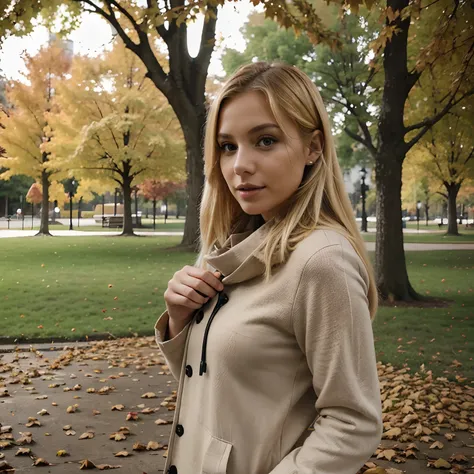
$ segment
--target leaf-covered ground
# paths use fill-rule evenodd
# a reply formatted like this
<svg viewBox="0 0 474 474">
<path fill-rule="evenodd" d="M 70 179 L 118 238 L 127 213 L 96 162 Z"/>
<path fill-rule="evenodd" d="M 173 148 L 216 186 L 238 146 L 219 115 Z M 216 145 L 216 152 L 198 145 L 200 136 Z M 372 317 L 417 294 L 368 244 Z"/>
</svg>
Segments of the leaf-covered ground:
<svg viewBox="0 0 474 474">
<path fill-rule="evenodd" d="M 165 460 L 167 443 L 174 411 L 177 385 L 169 373 L 152 337 L 95 342 L 86 347 L 66 348 L 61 351 L 40 351 L 31 346 L 29 352 L 4 353 L 0 359 L 0 472 L 31 472 L 43 465 L 49 466 L 49 472 L 67 473 L 83 469 L 115 469 L 119 472 L 162 473 Z M 474 389 L 468 386 L 435 377 L 424 367 L 410 371 L 406 368 L 397 371 L 393 366 L 378 364 L 384 419 L 384 435 L 380 446 L 360 472 L 367 474 L 427 474 L 439 469 L 452 473 L 473 473 Z"/>
</svg>

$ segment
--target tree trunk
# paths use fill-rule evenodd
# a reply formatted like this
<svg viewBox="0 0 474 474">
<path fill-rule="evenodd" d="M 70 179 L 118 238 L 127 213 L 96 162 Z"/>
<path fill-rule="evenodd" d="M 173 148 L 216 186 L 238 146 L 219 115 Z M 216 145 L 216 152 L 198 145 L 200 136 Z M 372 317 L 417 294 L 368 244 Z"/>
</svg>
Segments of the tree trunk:
<svg viewBox="0 0 474 474">
<path fill-rule="evenodd" d="M 429 210 L 430 206 L 425 201 L 425 212 L 426 226 L 430 225 L 429 224 Z"/>
<path fill-rule="evenodd" d="M 457 216 L 456 207 L 457 209 L 456 203 L 457 197 L 460 187 L 458 183 L 453 184 L 451 183 L 444 183 L 447 190 L 448 196 L 448 226 L 447 235 L 459 235 L 458 230 Z"/>
<path fill-rule="evenodd" d="M 385 159 L 378 158 L 376 162 L 376 198 L 377 214 L 376 229 L 376 265 L 377 285 L 381 296 L 385 299 L 410 301 L 418 298 L 409 281 L 407 272 L 403 242 L 401 202 L 401 179 L 402 167 L 396 159 L 390 157 Z"/>
<path fill-rule="evenodd" d="M 205 113 L 204 106 L 195 108 L 195 116 L 191 118 L 183 111 L 177 115 L 182 127 L 186 143 L 187 156 L 186 163 L 188 200 L 187 205 L 183 239 L 181 243 L 182 247 L 189 247 L 198 251 L 199 243 L 199 215 L 197 210 L 199 209 L 204 182 L 204 164 L 202 152 L 202 147 L 205 122 Z M 176 112 L 178 106 L 176 105 L 173 107 Z M 204 104 L 204 96 L 202 100 Z"/>
<path fill-rule="evenodd" d="M 51 236 L 49 229 L 49 187 L 50 185 L 48 172 L 42 171 L 41 177 L 42 193 L 42 205 L 40 225 L 40 231 L 35 235 L 44 235 Z"/>
<path fill-rule="evenodd" d="M 134 234 L 133 230 L 132 211 L 131 185 L 131 178 L 123 178 L 122 186 L 123 200 L 123 206 L 124 210 L 123 215 L 123 226 L 122 235 L 133 236 Z"/>
<path fill-rule="evenodd" d="M 376 168 L 376 212 L 377 218 L 376 231 L 376 259 L 375 264 L 377 285 L 383 299 L 408 301 L 421 299 L 409 282 L 406 266 L 403 241 L 401 202 L 402 169 L 403 161 L 409 148 L 405 142 L 404 109 L 408 95 L 417 79 L 409 75 L 407 69 L 407 47 L 410 18 L 403 20 L 399 17 L 394 22 L 399 30 L 385 46 L 383 59 L 385 76 L 383 89 L 382 104 L 378 127 L 378 146 L 375 156 Z M 401 10 L 408 5 L 408 0 L 388 0 L 386 4 L 394 10 Z"/>
<path fill-rule="evenodd" d="M 153 229 L 155 232 L 156 228 L 156 199 L 153 199 Z"/>
</svg>

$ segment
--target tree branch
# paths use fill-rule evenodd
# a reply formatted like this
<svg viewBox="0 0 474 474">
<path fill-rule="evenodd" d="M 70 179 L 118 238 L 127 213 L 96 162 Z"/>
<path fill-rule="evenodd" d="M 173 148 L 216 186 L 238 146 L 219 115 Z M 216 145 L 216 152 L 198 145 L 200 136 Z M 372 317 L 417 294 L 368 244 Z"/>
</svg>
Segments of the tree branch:
<svg viewBox="0 0 474 474">
<path fill-rule="evenodd" d="M 129 36 L 125 32 L 115 16 L 111 7 L 110 2 L 112 0 L 103 0 L 110 10 L 110 15 L 103 9 L 99 7 L 91 0 L 73 0 L 74 2 L 79 3 L 85 3 L 89 5 L 94 8 L 95 13 L 99 14 L 109 22 L 115 29 L 127 48 L 134 52 L 138 55 L 138 50 L 139 48 L 137 44 L 133 42 Z"/>
<path fill-rule="evenodd" d="M 365 146 L 369 151 L 373 157 L 375 157 L 376 151 L 376 150 L 372 143 L 367 141 L 362 137 L 353 132 L 347 127 L 345 127 L 344 130 L 352 139 L 359 142 Z"/>
<path fill-rule="evenodd" d="M 405 128 L 405 134 L 413 130 L 421 128 L 418 134 L 411 140 L 405 144 L 405 150 L 407 151 L 411 149 L 421 138 L 428 130 L 446 115 L 449 111 L 451 109 L 465 98 L 474 94 L 474 88 L 472 88 L 464 94 L 457 100 L 453 100 L 455 95 L 456 91 L 448 102 L 445 106 L 439 113 L 432 117 L 424 120 L 416 124 L 406 127 Z"/>
<path fill-rule="evenodd" d="M 195 93 L 197 97 L 204 93 L 207 73 L 215 43 L 215 32 L 218 12 L 216 7 L 207 6 L 208 10 L 212 12 L 216 17 L 209 17 L 208 21 L 204 23 L 202 32 L 199 52 L 196 58 L 192 59 L 191 64 L 191 73 L 196 79 Z"/>
</svg>

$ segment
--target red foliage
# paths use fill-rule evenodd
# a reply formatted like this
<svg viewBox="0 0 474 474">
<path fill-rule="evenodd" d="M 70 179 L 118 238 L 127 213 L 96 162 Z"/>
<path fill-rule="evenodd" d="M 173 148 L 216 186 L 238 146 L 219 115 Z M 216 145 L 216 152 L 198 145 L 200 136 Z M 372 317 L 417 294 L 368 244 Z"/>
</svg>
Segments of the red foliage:
<svg viewBox="0 0 474 474">
<path fill-rule="evenodd" d="M 31 203 L 37 204 L 41 203 L 42 199 L 42 192 L 39 184 L 37 183 L 33 183 L 30 188 L 27 194 L 26 199 L 28 202 L 33 202 Z"/>
<path fill-rule="evenodd" d="M 146 199 L 153 200 L 161 200 L 166 198 L 175 192 L 181 189 L 184 189 L 185 185 L 184 183 L 177 183 L 170 181 L 163 181 L 151 179 L 147 179 L 139 186 L 140 192 Z"/>
</svg>

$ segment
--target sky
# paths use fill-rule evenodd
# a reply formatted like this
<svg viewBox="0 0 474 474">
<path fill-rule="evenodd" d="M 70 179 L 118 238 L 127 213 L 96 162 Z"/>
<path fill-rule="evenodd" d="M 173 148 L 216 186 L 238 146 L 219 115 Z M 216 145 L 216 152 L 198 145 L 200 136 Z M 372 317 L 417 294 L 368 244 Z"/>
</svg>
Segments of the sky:
<svg viewBox="0 0 474 474">
<path fill-rule="evenodd" d="M 28 37 L 10 37 L 3 44 L 0 53 L 0 69 L 7 79 L 21 80 L 25 69 L 21 53 L 25 51 L 31 54 L 35 54 L 41 46 L 48 42 L 48 31 L 43 27 L 38 26 Z M 95 14 L 83 13 L 80 27 L 68 37 L 74 42 L 74 52 L 80 54 L 97 55 L 109 45 L 112 39 L 112 32 L 108 23 Z M 256 10 L 250 2 L 228 3 L 220 9 L 216 30 L 216 35 L 223 47 L 230 47 L 243 51 L 245 44 L 243 38 L 239 30 L 245 22 L 250 12 Z M 188 34 L 188 48 L 191 55 L 196 56 L 199 45 L 202 27 L 202 20 L 189 25 Z M 218 53 L 214 52 L 209 69 L 210 75 L 222 75 L 223 71 L 220 62 Z"/>
</svg>

